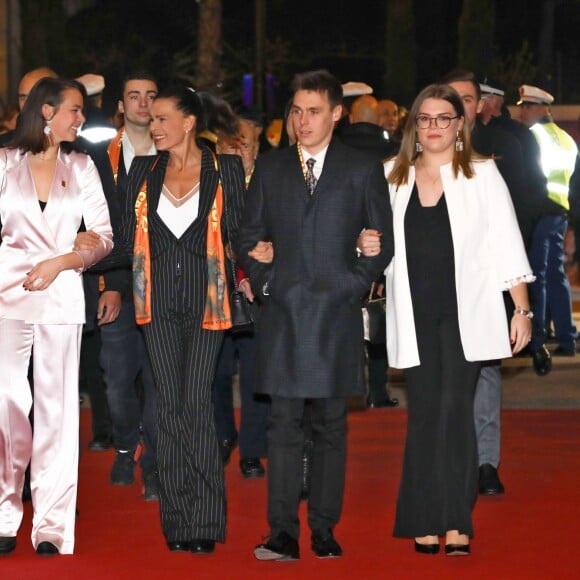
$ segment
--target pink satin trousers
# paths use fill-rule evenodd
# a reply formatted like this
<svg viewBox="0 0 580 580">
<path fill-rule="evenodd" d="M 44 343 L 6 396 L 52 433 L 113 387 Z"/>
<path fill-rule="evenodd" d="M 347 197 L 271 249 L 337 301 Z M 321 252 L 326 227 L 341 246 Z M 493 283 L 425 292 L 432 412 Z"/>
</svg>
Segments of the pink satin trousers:
<svg viewBox="0 0 580 580">
<path fill-rule="evenodd" d="M 55 325 L 26 323 L 20 320 L 0 319 L 0 537 L 16 537 L 23 515 L 22 492 L 26 467 L 31 460 L 31 486 L 33 509 L 32 543 L 35 548 L 40 542 L 49 541 L 56 546 L 61 554 L 72 554 L 74 549 L 75 514 L 78 476 L 79 418 L 78 375 L 82 325 L 74 324 Z M 31 353 L 33 357 L 34 398 L 27 377 Z M 30 425 L 29 414 L 33 405 L 34 429 Z"/>
</svg>

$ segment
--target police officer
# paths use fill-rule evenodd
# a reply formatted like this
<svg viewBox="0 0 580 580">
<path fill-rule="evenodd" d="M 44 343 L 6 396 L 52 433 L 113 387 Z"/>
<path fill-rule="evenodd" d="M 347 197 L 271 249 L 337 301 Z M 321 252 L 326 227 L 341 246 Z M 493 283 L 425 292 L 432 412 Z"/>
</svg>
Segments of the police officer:
<svg viewBox="0 0 580 580">
<path fill-rule="evenodd" d="M 530 345 L 534 359 L 534 367 L 539 375 L 550 363 L 545 346 L 547 332 L 546 325 L 548 312 L 554 324 L 556 339 L 559 345 L 552 353 L 556 356 L 575 356 L 577 332 L 573 322 L 570 286 L 564 270 L 564 238 L 568 224 L 568 215 L 570 208 L 570 183 L 572 175 L 578 166 L 578 149 L 572 137 L 553 122 L 549 105 L 555 100 L 551 94 L 535 86 L 523 85 L 519 89 L 520 99 L 517 103 L 520 111 L 520 120 L 529 127 L 540 147 L 542 168 L 547 180 L 548 196 L 544 201 L 542 214 L 534 229 L 529 254 L 530 263 L 537 278 L 530 288 L 534 312 L 532 341 Z"/>
</svg>

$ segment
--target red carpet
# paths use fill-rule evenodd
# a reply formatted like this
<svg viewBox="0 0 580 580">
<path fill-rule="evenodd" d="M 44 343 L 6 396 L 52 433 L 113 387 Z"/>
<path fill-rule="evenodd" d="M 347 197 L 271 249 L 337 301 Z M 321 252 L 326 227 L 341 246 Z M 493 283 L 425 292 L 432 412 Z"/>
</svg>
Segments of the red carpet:
<svg viewBox="0 0 580 580">
<path fill-rule="evenodd" d="M 237 451 L 227 469 L 228 502 L 228 537 L 226 545 L 218 545 L 214 555 L 206 557 L 170 553 L 166 548 L 158 520 L 158 505 L 145 503 L 140 497 L 140 482 L 129 488 L 112 487 L 107 480 L 114 452 L 96 453 L 85 451 L 89 433 L 89 411 L 82 409 L 83 450 L 81 464 L 76 555 L 43 559 L 36 556 L 30 544 L 30 505 L 26 510 L 15 553 L 0 560 L 0 578 L 13 580 L 30 579 L 148 579 L 152 578 L 239 579 L 253 578 L 308 579 L 442 578 L 494 579 L 579 578 L 578 537 L 580 514 L 580 410 L 540 411 L 506 411 L 503 415 L 503 461 L 501 473 L 507 492 L 503 497 L 480 498 L 474 510 L 475 537 L 470 558 L 447 558 L 442 554 L 433 557 L 415 554 L 410 540 L 393 539 L 391 535 L 404 438 L 405 411 L 389 409 L 351 413 L 350 421 L 347 487 L 342 521 L 335 532 L 346 553 L 341 560 L 320 561 L 311 554 L 307 527 L 303 527 L 301 542 L 302 560 L 294 563 L 257 562 L 251 552 L 266 531 L 266 480 L 244 480 L 239 473 Z M 307 522 L 303 505 L 301 520 Z"/>
</svg>

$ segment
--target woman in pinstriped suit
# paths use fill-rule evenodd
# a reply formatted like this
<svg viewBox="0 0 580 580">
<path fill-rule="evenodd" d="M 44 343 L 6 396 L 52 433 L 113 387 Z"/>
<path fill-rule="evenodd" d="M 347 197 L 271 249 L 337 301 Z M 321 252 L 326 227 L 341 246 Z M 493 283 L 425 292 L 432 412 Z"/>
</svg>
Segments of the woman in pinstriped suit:
<svg viewBox="0 0 580 580">
<path fill-rule="evenodd" d="M 223 334 L 222 330 L 209 330 L 202 327 L 208 292 L 208 263 L 206 247 L 208 236 L 208 215 L 216 210 L 214 204 L 219 181 L 223 187 L 224 210 L 220 221 L 224 247 L 236 231 L 245 188 L 243 167 L 238 156 L 225 155 L 215 156 L 195 138 L 206 128 L 208 98 L 186 88 L 173 88 L 160 92 L 152 106 L 151 130 L 159 155 L 134 158 L 124 196 L 125 234 L 132 237 L 135 231 L 135 203 L 145 181 L 148 208 L 147 221 L 151 259 L 151 320 L 143 328 L 158 391 L 158 460 L 162 525 L 169 550 L 201 554 L 213 552 L 216 541 L 225 541 L 226 505 L 223 468 L 216 435 L 211 395 L 211 386 Z M 229 107 L 222 116 L 224 130 L 235 131 L 234 118 L 228 119 Z"/>
</svg>

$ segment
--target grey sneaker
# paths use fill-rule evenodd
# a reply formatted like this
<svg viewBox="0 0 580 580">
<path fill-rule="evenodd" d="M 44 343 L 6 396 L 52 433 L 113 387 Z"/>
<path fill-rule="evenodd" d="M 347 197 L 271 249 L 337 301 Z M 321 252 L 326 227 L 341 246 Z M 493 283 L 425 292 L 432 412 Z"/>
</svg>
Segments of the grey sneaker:
<svg viewBox="0 0 580 580">
<path fill-rule="evenodd" d="M 143 475 L 143 496 L 145 501 L 159 501 L 158 478 L 157 472 L 152 472 L 146 475 Z"/>
<path fill-rule="evenodd" d="M 134 480 L 134 470 L 135 464 L 134 457 L 134 453 L 130 451 L 117 450 L 114 463 L 113 464 L 110 475 L 111 485 L 126 486 L 133 484 Z"/>
</svg>

